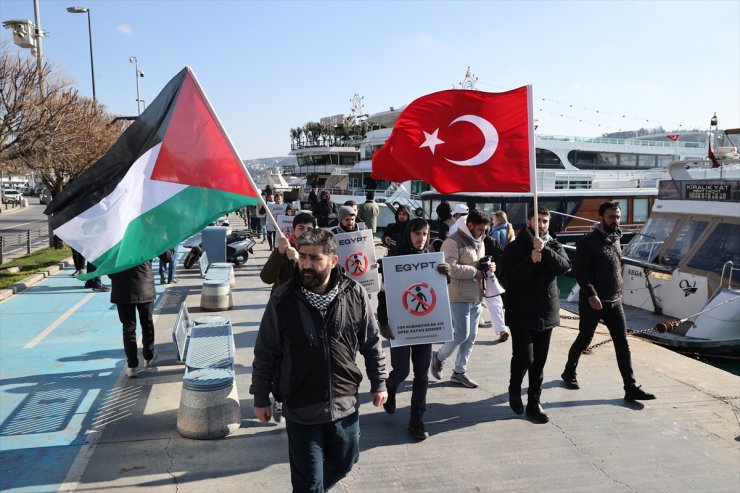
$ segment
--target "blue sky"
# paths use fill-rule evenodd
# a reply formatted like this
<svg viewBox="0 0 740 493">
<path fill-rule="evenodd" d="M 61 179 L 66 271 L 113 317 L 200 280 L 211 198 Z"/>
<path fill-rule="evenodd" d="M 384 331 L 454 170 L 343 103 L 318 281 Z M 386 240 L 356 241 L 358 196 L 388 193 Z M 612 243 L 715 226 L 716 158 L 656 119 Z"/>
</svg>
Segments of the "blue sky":
<svg viewBox="0 0 740 493">
<path fill-rule="evenodd" d="M 662 125 L 666 128 L 706 128 L 713 113 L 717 112 L 721 127 L 740 127 L 740 1 L 516 1 L 478 1 L 474 2 L 420 1 L 306 1 L 70 0 L 40 0 L 41 26 L 49 35 L 43 41 L 44 58 L 63 69 L 84 95 L 92 96 L 86 15 L 67 13 L 66 7 L 76 5 L 91 8 L 97 98 L 117 115 L 136 114 L 135 70 L 128 57 L 135 55 L 146 76 L 140 80 L 141 97 L 150 103 L 169 79 L 187 64 L 193 68 L 243 159 L 288 155 L 290 147 L 289 129 L 326 116 L 348 112 L 354 92 L 364 96 L 364 110 L 371 114 L 406 104 L 421 95 L 450 88 L 463 79 L 467 66 L 478 78 L 478 90 L 497 92 L 533 83 L 538 131 L 544 134 L 595 136 L 604 132 Z M 0 20 L 34 17 L 32 0 L 2 0 Z M 10 31 L 2 29 L 2 40 L 11 40 Z"/>
</svg>

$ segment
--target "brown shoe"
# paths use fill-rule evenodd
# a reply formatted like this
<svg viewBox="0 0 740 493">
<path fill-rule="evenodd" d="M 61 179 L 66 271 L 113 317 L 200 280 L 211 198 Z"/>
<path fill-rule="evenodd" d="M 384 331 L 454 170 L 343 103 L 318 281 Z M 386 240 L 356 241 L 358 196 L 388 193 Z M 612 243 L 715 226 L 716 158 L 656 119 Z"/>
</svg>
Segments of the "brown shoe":
<svg viewBox="0 0 740 493">
<path fill-rule="evenodd" d="M 505 331 L 500 334 L 499 339 L 500 342 L 505 342 L 509 339 L 510 335 L 509 333 Z"/>
</svg>

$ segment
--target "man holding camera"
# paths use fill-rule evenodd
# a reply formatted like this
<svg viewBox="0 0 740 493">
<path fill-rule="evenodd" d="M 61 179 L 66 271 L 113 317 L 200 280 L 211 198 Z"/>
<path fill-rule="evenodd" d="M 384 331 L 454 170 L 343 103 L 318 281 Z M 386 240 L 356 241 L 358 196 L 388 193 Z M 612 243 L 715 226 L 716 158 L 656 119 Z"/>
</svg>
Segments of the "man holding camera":
<svg viewBox="0 0 740 493">
<path fill-rule="evenodd" d="M 483 240 L 489 221 L 488 217 L 476 209 L 467 215 L 465 227 L 461 227 L 443 242 L 441 249 L 445 256 L 445 260 L 451 267 L 451 279 L 449 290 L 454 336 L 453 341 L 447 342 L 437 351 L 433 353 L 430 369 L 434 378 L 441 380 L 444 361 L 458 348 L 458 353 L 450 382 L 470 388 L 477 388 L 479 384 L 466 375 L 466 368 L 477 334 L 477 330 L 482 308 L 483 290 L 483 280 L 489 275 L 493 275 L 496 265 L 484 256 L 485 249 Z"/>
<path fill-rule="evenodd" d="M 512 333 L 512 353 L 509 392 L 509 403 L 515 414 L 523 414 L 524 409 L 521 397 L 521 387 L 525 373 L 529 372 L 528 402 L 525 413 L 535 422 L 544 423 L 549 421 L 540 404 L 544 367 L 547 359 L 552 331 L 560 322 L 559 290 L 557 284 L 557 276 L 564 274 L 572 267 L 562 246 L 548 234 L 550 214 L 546 208 L 538 207 L 536 220 L 534 210 L 529 211 L 526 226 L 518 234 L 515 240 L 506 246 L 502 260 L 503 277 L 506 281 L 505 306 L 505 320 Z"/>
</svg>

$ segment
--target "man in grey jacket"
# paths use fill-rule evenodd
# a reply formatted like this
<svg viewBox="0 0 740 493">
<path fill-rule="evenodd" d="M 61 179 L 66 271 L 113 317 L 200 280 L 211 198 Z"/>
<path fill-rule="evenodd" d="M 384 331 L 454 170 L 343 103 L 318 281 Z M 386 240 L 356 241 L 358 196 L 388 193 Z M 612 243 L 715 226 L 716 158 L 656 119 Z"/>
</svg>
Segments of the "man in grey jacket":
<svg viewBox="0 0 740 493">
<path fill-rule="evenodd" d="M 282 402 L 288 436 L 292 486 L 294 491 L 321 492 L 329 489 L 349 472 L 359 457 L 359 401 L 357 396 L 362 374 L 354 360 L 358 351 L 363 355 L 375 407 L 383 405 L 387 398 L 385 382 L 387 374 L 377 324 L 365 289 L 342 274 L 337 266 L 336 243 L 331 232 L 315 228 L 297 239 L 298 267 L 295 277 L 278 288 L 270 298 L 261 322 L 255 345 L 251 392 L 254 396 L 255 416 L 263 423 L 271 418 L 270 391 Z"/>
<path fill-rule="evenodd" d="M 468 215 L 463 226 L 444 240 L 441 249 L 445 256 L 445 261 L 451 265 L 451 280 L 448 286 L 454 334 L 454 341 L 447 342 L 437 351 L 433 353 L 430 369 L 434 378 L 441 380 L 444 361 L 458 348 L 458 352 L 450 382 L 470 388 L 476 388 L 479 384 L 467 376 L 466 367 L 476 339 L 478 324 L 481 315 L 483 294 L 483 281 L 487 275 L 493 275 L 496 266 L 492 261 L 487 264 L 479 262 L 486 255 L 483 240 L 489 221 L 486 215 L 477 210 L 473 210 Z"/>
</svg>

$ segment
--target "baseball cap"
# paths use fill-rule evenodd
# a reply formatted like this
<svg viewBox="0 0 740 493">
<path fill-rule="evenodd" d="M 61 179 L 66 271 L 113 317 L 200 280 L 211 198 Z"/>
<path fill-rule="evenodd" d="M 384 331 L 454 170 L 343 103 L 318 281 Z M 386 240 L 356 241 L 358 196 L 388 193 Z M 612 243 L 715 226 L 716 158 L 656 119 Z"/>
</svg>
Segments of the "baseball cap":
<svg viewBox="0 0 740 493">
<path fill-rule="evenodd" d="M 469 209 L 467 205 L 463 204 L 457 204 L 454 208 L 452 213 L 455 214 L 459 214 L 466 215 L 469 213 Z"/>
</svg>

